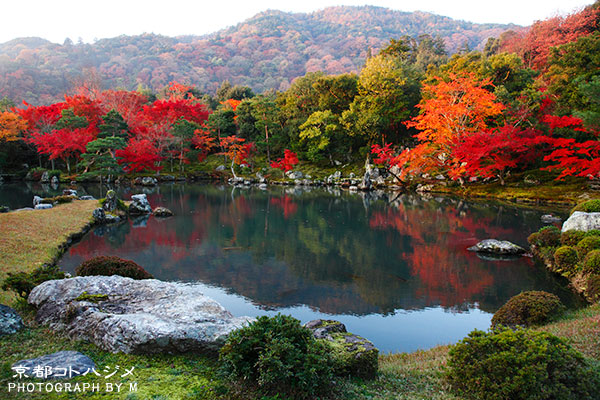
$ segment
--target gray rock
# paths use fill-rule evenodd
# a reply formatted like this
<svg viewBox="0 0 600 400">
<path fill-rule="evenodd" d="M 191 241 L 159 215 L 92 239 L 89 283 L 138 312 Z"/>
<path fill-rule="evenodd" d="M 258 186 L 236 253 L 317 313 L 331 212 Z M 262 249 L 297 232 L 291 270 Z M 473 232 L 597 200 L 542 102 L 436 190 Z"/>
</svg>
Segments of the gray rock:
<svg viewBox="0 0 600 400">
<path fill-rule="evenodd" d="M 96 200 L 93 196 L 89 195 L 83 195 L 85 196 L 81 196 L 80 195 L 79 200 Z"/>
<path fill-rule="evenodd" d="M 5 305 L 0 304 L 0 336 L 16 333 L 16 332 L 24 327 L 23 322 L 21 317 L 12 308 Z"/>
<path fill-rule="evenodd" d="M 516 255 L 523 254 L 527 251 L 521 247 L 508 241 L 501 241 L 494 239 L 486 239 L 467 249 L 471 251 L 502 255 Z"/>
<path fill-rule="evenodd" d="M 50 179 L 48 171 L 44 171 L 41 176 L 40 182 L 45 183 L 49 183 L 50 181 Z"/>
<path fill-rule="evenodd" d="M 285 174 L 289 179 L 296 180 L 302 179 L 304 176 L 301 171 L 297 171 L 289 170 L 291 171 L 287 171 Z"/>
<path fill-rule="evenodd" d="M 107 212 L 113 212 L 117 209 L 118 201 L 115 190 L 108 190 L 106 194 L 105 201 L 103 205 L 103 209 Z"/>
<path fill-rule="evenodd" d="M 49 209 L 53 208 L 53 205 L 51 204 L 38 204 L 33 208 L 36 210 L 45 209 Z"/>
<path fill-rule="evenodd" d="M 27 211 L 31 211 L 35 209 L 29 207 L 25 207 L 23 208 L 22 208 L 14 210 L 16 212 Z"/>
<path fill-rule="evenodd" d="M 64 189 L 63 191 L 63 195 L 68 196 L 72 196 L 77 197 L 78 195 L 77 191 L 72 189 Z"/>
<path fill-rule="evenodd" d="M 436 175 L 435 179 L 438 180 L 446 180 L 446 177 L 444 175 L 440 174 Z"/>
<path fill-rule="evenodd" d="M 563 224 L 562 228 L 562 232 L 565 232 L 569 230 L 573 230 L 582 231 L 586 232 L 591 230 L 600 229 L 600 212 L 587 213 L 578 211 L 575 211 Z"/>
<path fill-rule="evenodd" d="M 39 323 L 49 325 L 51 329 L 63 330 L 72 338 L 87 340 L 108 351 L 130 353 L 177 353 L 215 351 L 219 349 L 230 332 L 243 326 L 255 319 L 248 317 L 235 317 L 214 300 L 204 295 L 201 285 L 175 282 L 165 282 L 153 279 L 137 280 L 115 276 L 89 276 L 47 281 L 34 288 L 27 301 L 38 308 L 36 318 Z M 79 298 L 84 292 L 90 295 L 105 295 L 94 301 Z"/>
<path fill-rule="evenodd" d="M 11 366 L 14 368 L 19 366 L 27 369 L 24 374 L 29 377 L 36 377 L 50 379 L 68 379 L 82 374 L 91 372 L 95 368 L 95 364 L 90 358 L 79 352 L 75 351 L 61 351 L 43 356 L 37 358 L 18 361 Z M 40 366 L 45 375 L 39 376 L 33 372 L 33 368 L 39 368 Z"/>
<path fill-rule="evenodd" d="M 170 210 L 164 207 L 156 207 L 153 211 L 153 215 L 157 217 L 168 217 L 173 216 L 173 212 Z"/>
<path fill-rule="evenodd" d="M 368 340 L 357 335 L 347 332 L 345 325 L 338 321 L 330 320 L 319 320 L 308 321 L 305 325 L 313 334 L 316 339 L 325 341 L 330 347 L 337 375 L 345 375 L 356 376 L 364 378 L 375 378 L 378 367 L 378 349 Z"/>
<path fill-rule="evenodd" d="M 561 218 L 559 217 L 554 216 L 550 214 L 545 214 L 547 215 L 542 215 L 541 218 L 542 223 L 549 224 L 551 224 L 561 222 Z"/>
<path fill-rule="evenodd" d="M 267 190 L 268 186 L 266 183 L 262 183 L 258 185 L 259 189 L 263 190 Z"/>
<path fill-rule="evenodd" d="M 215 170 L 218 171 L 223 171 L 227 168 L 224 165 L 220 165 L 216 167 Z"/>
<path fill-rule="evenodd" d="M 34 196 L 33 201 L 33 205 L 34 207 L 37 206 L 37 205 L 42 203 L 43 200 L 44 199 L 38 196 Z"/>
<path fill-rule="evenodd" d="M 434 186 L 430 184 L 424 184 L 426 185 L 420 184 L 418 184 L 416 189 L 414 190 L 417 192 L 421 193 L 425 192 L 429 192 L 433 190 L 434 188 Z"/>
<path fill-rule="evenodd" d="M 341 179 L 342 175 L 341 171 L 337 170 L 339 171 L 335 171 L 331 176 L 333 180 L 337 180 Z"/>
<path fill-rule="evenodd" d="M 10 211 L 10 208 L 7 206 L 2 205 L 1 207 L 0 205 L 0 213 L 6 213 Z"/>
<path fill-rule="evenodd" d="M 104 209 L 99 207 L 93 210 L 92 215 L 94 219 L 97 223 L 104 223 L 106 218 L 106 215 Z"/>
<path fill-rule="evenodd" d="M 158 182 L 156 178 L 152 177 L 143 177 L 141 180 L 141 185 L 144 186 L 153 186 L 157 185 Z"/>
<path fill-rule="evenodd" d="M 149 214 L 152 213 L 152 209 L 147 199 L 146 194 L 136 194 L 131 196 L 132 201 L 129 206 L 129 213 L 133 215 Z"/>
<path fill-rule="evenodd" d="M 59 184 L 59 179 L 56 175 L 52 177 L 50 181 L 51 184 L 55 185 Z"/>
<path fill-rule="evenodd" d="M 249 180 L 244 180 L 244 185 L 248 186 L 252 184 L 253 183 Z"/>
</svg>

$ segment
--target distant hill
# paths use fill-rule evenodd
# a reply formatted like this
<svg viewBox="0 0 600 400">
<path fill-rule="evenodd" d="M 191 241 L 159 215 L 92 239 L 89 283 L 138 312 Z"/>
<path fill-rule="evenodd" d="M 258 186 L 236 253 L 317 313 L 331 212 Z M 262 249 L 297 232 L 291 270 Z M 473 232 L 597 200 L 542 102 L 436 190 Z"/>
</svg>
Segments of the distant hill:
<svg viewBox="0 0 600 400">
<path fill-rule="evenodd" d="M 482 48 L 489 36 L 497 37 L 506 30 L 520 28 L 516 25 L 476 24 L 422 12 L 402 12 L 374 6 L 353 7 L 342 6 L 329 8 L 311 13 L 288 13 L 270 10 L 261 13 L 235 26 L 204 36 L 168 37 L 150 34 L 102 39 L 92 44 L 65 42 L 62 46 L 39 38 L 21 38 L 0 44 L 0 97 L 6 96 L 19 102 L 23 99 L 33 104 L 47 103 L 61 98 L 86 71 L 94 71 L 106 88 L 134 89 L 140 84 L 157 91 L 173 80 L 196 85 L 201 91 L 214 92 L 223 80 L 252 87 L 257 93 L 268 89 L 285 90 L 294 78 L 311 71 L 319 70 L 333 74 L 360 70 L 370 48 L 374 53 L 392 39 L 405 35 L 416 36 L 422 34 L 441 35 L 450 54 L 466 44 L 473 49 Z"/>
</svg>

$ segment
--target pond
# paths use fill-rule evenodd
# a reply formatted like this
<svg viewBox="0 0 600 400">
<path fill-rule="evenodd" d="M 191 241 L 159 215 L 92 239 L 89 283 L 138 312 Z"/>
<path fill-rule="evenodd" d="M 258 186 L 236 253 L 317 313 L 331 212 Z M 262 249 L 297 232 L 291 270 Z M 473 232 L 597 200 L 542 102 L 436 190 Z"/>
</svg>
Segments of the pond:
<svg viewBox="0 0 600 400">
<path fill-rule="evenodd" d="M 122 188 L 117 191 L 127 200 L 132 193 L 146 192 L 152 206 L 166 206 L 175 212 L 174 218 L 143 217 L 112 226 L 97 227 L 69 250 L 60 261 L 60 266 L 71 273 L 85 259 L 99 255 L 114 255 L 135 261 L 159 279 L 200 282 L 208 295 L 214 298 L 235 315 L 259 315 L 290 314 L 304 322 L 318 318 L 336 319 L 346 324 L 348 330 L 369 339 L 384 352 L 410 351 L 456 342 L 475 329 L 487 330 L 493 313 L 511 297 L 525 290 L 545 290 L 559 295 L 566 304 L 575 306 L 578 299 L 566 288 L 566 284 L 526 257 L 510 260 L 489 259 L 467 251 L 468 247 L 485 238 L 506 239 L 526 247 L 528 235 L 542 226 L 540 216 L 548 211 L 520 208 L 488 202 L 471 202 L 449 197 L 386 193 L 353 194 L 337 189 L 309 189 L 272 187 L 265 191 L 256 188 L 242 189 L 224 185 L 170 184 L 149 188 Z M 86 187 L 88 193 L 98 197 L 103 195 L 99 187 Z M 0 204 L 9 197 L 6 193 L 11 185 L 5 185 L 0 191 Z M 31 187 L 27 203 L 36 189 Z"/>
</svg>

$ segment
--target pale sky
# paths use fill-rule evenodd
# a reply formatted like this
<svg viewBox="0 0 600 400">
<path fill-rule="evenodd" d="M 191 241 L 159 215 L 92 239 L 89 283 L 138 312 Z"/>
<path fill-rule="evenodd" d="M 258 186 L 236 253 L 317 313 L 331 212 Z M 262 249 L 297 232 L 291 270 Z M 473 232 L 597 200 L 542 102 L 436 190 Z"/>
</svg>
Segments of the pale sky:
<svg viewBox="0 0 600 400">
<path fill-rule="evenodd" d="M 402 11 L 425 11 L 458 19 L 480 23 L 514 23 L 520 25 L 527 25 L 554 15 L 568 13 L 594 2 L 590 0 L 417 0 L 295 0 L 291 2 L 268 0 L 247 0 L 243 1 L 225 0 L 196 1 L 174 0 L 102 0 L 98 1 L 80 0 L 22 0 L 2 3 L 3 20 L 0 26 L 0 43 L 19 37 L 38 36 L 60 44 L 68 37 L 75 42 L 80 38 L 85 42 L 122 35 L 133 35 L 151 33 L 173 36 L 188 34 L 199 35 L 210 33 L 236 24 L 262 11 L 273 9 L 289 12 L 309 12 L 336 5 L 375 5 Z"/>
</svg>

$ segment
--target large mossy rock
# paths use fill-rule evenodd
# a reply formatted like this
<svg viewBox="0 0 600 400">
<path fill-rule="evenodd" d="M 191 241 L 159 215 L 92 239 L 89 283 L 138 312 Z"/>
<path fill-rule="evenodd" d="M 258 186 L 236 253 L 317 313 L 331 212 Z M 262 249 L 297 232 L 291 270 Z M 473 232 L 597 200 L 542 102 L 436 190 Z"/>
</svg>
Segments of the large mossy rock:
<svg viewBox="0 0 600 400">
<path fill-rule="evenodd" d="M 345 325 L 340 322 L 332 320 L 324 320 L 318 319 L 306 323 L 305 326 L 310 329 L 316 339 L 325 341 L 331 348 L 335 366 L 336 374 L 343 376 L 353 376 L 370 379 L 375 378 L 378 368 L 378 357 L 379 351 L 370 341 L 357 335 L 347 332 Z"/>
<path fill-rule="evenodd" d="M 106 351 L 143 354 L 154 353 L 216 352 L 221 346 L 230 332 L 243 326 L 253 319 L 249 317 L 235 317 L 214 300 L 204 295 L 202 286 L 173 282 L 165 282 L 153 279 L 139 280 L 114 275 L 110 276 L 90 276 L 48 281 L 34 288 L 27 301 L 37 308 L 37 322 L 48 325 L 53 329 L 65 331 L 70 337 L 90 341 Z"/>
</svg>

